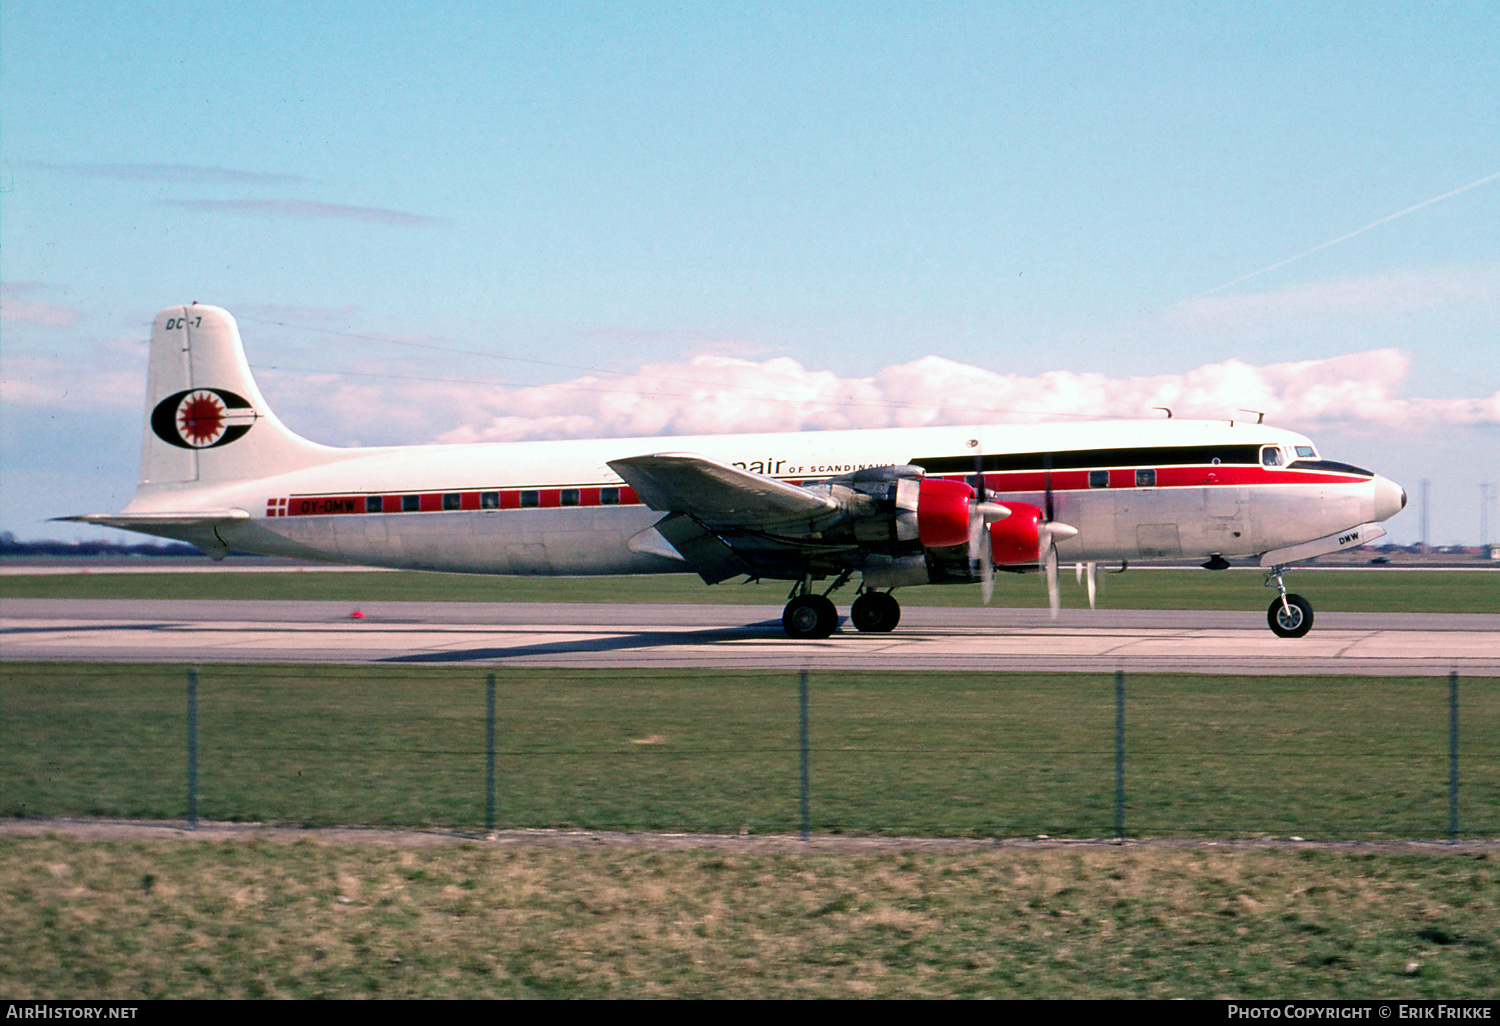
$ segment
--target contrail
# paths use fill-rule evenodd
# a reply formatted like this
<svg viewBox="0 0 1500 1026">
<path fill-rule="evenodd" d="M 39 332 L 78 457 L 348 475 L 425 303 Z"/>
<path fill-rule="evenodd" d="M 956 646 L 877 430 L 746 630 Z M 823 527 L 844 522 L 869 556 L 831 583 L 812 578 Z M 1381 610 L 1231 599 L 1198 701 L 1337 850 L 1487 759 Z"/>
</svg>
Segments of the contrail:
<svg viewBox="0 0 1500 1026">
<path fill-rule="evenodd" d="M 1268 272 L 1285 266 L 1312 254 L 1347 240 L 1374 228 L 1407 215 L 1425 207 L 1442 201 L 1500 178 L 1499 171 L 1448 192 L 1421 202 L 1403 210 L 1386 216 L 1332 240 L 1327 241 L 1286 259 L 1252 272 L 1196 295 L 1190 299 L 1202 298 Z"/>
</svg>

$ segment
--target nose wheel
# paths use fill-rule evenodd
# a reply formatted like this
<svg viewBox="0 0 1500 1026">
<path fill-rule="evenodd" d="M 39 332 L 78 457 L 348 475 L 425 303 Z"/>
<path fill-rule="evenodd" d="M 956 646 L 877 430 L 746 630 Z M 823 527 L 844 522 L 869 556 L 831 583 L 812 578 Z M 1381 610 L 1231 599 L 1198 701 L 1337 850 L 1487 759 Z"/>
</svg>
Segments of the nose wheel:
<svg viewBox="0 0 1500 1026">
<path fill-rule="evenodd" d="M 1301 596 L 1288 593 L 1282 577 L 1287 567 L 1275 566 L 1267 574 L 1266 587 L 1275 586 L 1280 596 L 1270 604 L 1267 614 L 1268 624 L 1272 632 L 1282 638 L 1299 638 L 1305 636 L 1313 626 L 1313 610 L 1309 602 Z"/>
<path fill-rule="evenodd" d="M 1268 623 L 1274 634 L 1286 638 L 1300 638 L 1309 632 L 1313 623 L 1313 610 L 1309 603 L 1301 596 L 1294 594 L 1288 594 L 1273 601 L 1268 609 Z"/>
</svg>

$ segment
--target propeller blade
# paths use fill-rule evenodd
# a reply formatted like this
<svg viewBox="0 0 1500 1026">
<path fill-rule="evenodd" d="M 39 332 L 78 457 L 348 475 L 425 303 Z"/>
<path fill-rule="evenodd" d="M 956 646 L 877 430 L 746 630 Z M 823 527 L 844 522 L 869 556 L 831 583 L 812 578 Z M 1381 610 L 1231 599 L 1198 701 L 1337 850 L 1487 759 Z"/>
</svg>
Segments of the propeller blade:
<svg viewBox="0 0 1500 1026">
<path fill-rule="evenodd" d="M 994 580 L 992 550 L 990 544 L 983 544 L 982 549 L 981 564 L 980 569 L 983 603 L 986 605 L 990 604 L 993 592 Z"/>
<path fill-rule="evenodd" d="M 1044 514 L 1046 521 L 1051 522 L 1054 517 L 1054 505 L 1052 483 L 1052 453 L 1044 453 L 1043 459 L 1044 481 Z"/>
<path fill-rule="evenodd" d="M 1098 580 L 1097 565 L 1094 561 L 1086 564 L 1086 572 L 1087 592 L 1090 609 L 1096 609 L 1096 596 L 1098 589 Z"/>
<path fill-rule="evenodd" d="M 982 552 L 988 548 L 987 542 L 984 519 L 978 503 L 972 503 L 969 508 L 969 527 L 968 550 L 969 562 L 971 569 L 980 562 Z"/>
<path fill-rule="evenodd" d="M 1048 545 L 1044 562 L 1047 583 L 1049 603 L 1052 619 L 1057 619 L 1060 606 L 1060 599 L 1058 583 L 1058 564 L 1056 546 Z"/>
<path fill-rule="evenodd" d="M 977 568 L 981 583 L 984 603 L 989 604 L 993 591 L 993 554 L 991 540 L 988 535 L 988 526 L 1011 515 L 1011 510 L 1000 504 L 976 501 L 970 507 L 969 555 L 971 568 Z"/>
</svg>

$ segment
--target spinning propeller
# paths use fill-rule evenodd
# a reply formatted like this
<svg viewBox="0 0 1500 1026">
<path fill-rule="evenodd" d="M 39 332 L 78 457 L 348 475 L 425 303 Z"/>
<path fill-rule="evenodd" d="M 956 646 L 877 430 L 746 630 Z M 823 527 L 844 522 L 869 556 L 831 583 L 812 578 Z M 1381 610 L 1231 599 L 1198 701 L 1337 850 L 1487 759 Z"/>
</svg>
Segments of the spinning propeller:
<svg viewBox="0 0 1500 1026">
<path fill-rule="evenodd" d="M 1038 526 L 1038 544 L 1046 577 L 1050 610 L 1053 618 L 1057 617 L 1060 606 L 1058 583 L 1058 563 L 1056 540 L 1075 537 L 1079 531 L 1074 527 L 1058 522 L 1054 518 L 1055 506 L 1052 486 L 1051 453 L 1046 453 L 1043 458 L 1044 478 L 1044 517 Z"/>
<path fill-rule="evenodd" d="M 1102 589 L 1103 580 L 1101 576 L 1096 562 L 1091 561 L 1075 563 L 1075 576 L 1079 583 L 1086 585 L 1087 592 L 1090 608 L 1095 608 L 1096 596 Z"/>
<path fill-rule="evenodd" d="M 1001 521 L 1010 515 L 1011 511 L 1005 506 L 988 501 L 986 484 L 983 468 L 982 447 L 978 447 L 975 454 L 975 474 L 971 483 L 975 493 L 975 499 L 969 509 L 969 558 L 971 567 L 978 563 L 984 604 L 990 604 L 993 592 L 993 551 L 988 529 L 990 524 Z"/>
<path fill-rule="evenodd" d="M 1055 500 L 1052 481 L 1052 458 L 1050 453 L 1043 456 L 1043 507 L 1026 502 L 1009 502 L 1004 505 L 990 501 L 984 471 L 982 450 L 975 453 L 975 474 L 968 482 L 974 493 L 968 507 L 968 553 L 971 570 L 980 578 L 985 604 L 992 599 L 995 563 L 1019 567 L 1037 563 L 1045 575 L 1052 617 L 1056 618 L 1060 607 L 1057 543 L 1076 536 L 1079 529 L 1055 519 Z M 1090 607 L 1094 606 L 1098 588 L 1095 564 L 1089 563 L 1088 570 Z M 1080 583 L 1083 571 L 1080 564 Z"/>
</svg>

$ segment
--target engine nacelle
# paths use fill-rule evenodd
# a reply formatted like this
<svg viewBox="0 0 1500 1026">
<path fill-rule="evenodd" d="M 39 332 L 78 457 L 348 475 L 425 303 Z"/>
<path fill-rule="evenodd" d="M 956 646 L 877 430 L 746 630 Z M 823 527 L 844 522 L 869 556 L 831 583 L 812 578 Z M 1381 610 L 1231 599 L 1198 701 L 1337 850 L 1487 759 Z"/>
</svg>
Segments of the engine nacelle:
<svg viewBox="0 0 1500 1026">
<path fill-rule="evenodd" d="M 866 551 L 915 554 L 918 550 L 967 544 L 974 491 L 967 483 L 939 478 L 926 478 L 921 467 L 892 466 L 864 469 L 804 486 L 807 490 L 828 494 L 836 500 L 840 509 L 830 517 L 808 524 L 823 541 L 836 541 L 850 537 Z"/>
<path fill-rule="evenodd" d="M 1040 526 L 1044 518 L 1043 511 L 1033 504 L 1006 500 L 1004 504 L 1010 511 L 1010 516 L 990 525 L 990 536 L 993 562 L 998 565 L 1011 565 L 1037 563 L 1041 556 Z"/>
<path fill-rule="evenodd" d="M 967 544 L 969 538 L 971 507 L 975 499 L 974 488 L 960 481 L 935 478 L 921 481 L 918 508 L 919 541 L 925 549 Z"/>
</svg>

